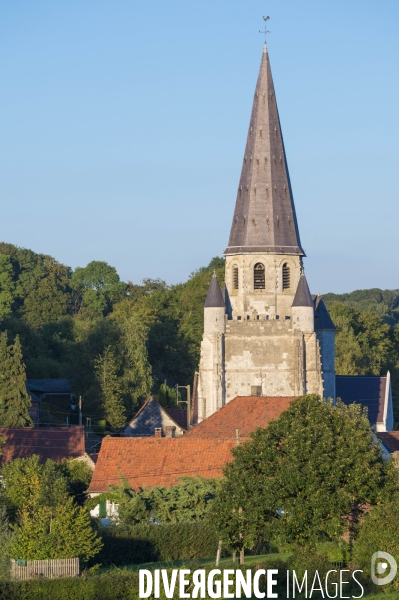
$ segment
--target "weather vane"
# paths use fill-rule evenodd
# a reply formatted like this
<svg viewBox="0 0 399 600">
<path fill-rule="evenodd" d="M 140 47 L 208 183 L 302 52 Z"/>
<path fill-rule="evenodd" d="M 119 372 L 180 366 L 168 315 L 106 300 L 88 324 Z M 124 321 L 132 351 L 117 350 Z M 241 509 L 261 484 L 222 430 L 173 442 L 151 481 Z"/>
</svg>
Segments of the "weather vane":
<svg viewBox="0 0 399 600">
<path fill-rule="evenodd" d="M 271 18 L 268 16 L 263 16 L 263 19 L 265 23 L 265 27 L 263 31 L 261 30 L 258 32 L 264 34 L 265 38 L 265 45 L 266 43 L 266 37 L 269 32 L 271 31 L 267 30 L 267 21 Z"/>
</svg>

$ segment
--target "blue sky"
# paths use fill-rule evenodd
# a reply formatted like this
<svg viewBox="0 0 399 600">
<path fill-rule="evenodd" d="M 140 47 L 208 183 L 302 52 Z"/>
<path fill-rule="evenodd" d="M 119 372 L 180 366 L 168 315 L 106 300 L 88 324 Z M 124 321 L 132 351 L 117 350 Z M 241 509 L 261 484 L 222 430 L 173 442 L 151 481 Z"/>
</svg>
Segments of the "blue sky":
<svg viewBox="0 0 399 600">
<path fill-rule="evenodd" d="M 104 260 L 116 267 L 122 279 L 138 282 L 145 277 L 159 277 L 172 284 L 180 281 L 226 248 L 231 223 L 254 90 L 262 51 L 262 15 L 269 14 L 269 50 L 302 241 L 307 254 L 306 271 L 312 292 L 342 292 L 360 288 L 399 288 L 399 187 L 397 178 L 399 159 L 399 3 L 395 0 L 334 0 L 268 0 L 204 0 L 198 4 L 180 0 L 141 2 L 133 0 L 16 0 L 0 3 L 0 239 L 50 255 L 73 267 L 84 266 L 91 260 Z"/>
</svg>

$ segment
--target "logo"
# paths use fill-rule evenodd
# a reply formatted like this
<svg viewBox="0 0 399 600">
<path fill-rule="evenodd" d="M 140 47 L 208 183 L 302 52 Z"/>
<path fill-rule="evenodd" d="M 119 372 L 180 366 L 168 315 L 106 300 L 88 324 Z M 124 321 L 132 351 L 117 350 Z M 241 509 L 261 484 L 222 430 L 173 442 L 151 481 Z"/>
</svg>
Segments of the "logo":
<svg viewBox="0 0 399 600">
<path fill-rule="evenodd" d="M 373 583 L 377 585 L 385 585 L 390 583 L 395 577 L 397 573 L 397 564 L 393 556 L 388 553 L 381 551 L 379 551 L 373 554 L 371 562 L 371 575 Z M 388 566 L 389 565 L 390 569 L 390 573 L 386 574 Z M 381 576 L 381 575 L 385 575 L 384 577 L 378 577 L 377 574 Z"/>
</svg>

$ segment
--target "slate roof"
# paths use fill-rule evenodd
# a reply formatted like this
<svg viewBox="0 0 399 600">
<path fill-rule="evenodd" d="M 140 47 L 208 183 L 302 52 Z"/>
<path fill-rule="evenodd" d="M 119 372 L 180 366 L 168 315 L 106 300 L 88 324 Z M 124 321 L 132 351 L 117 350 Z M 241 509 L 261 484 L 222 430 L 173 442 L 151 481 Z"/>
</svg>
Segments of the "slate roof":
<svg viewBox="0 0 399 600">
<path fill-rule="evenodd" d="M 378 437 L 390 453 L 399 452 L 399 431 L 392 431 L 390 432 L 381 432 L 377 433 Z"/>
<path fill-rule="evenodd" d="M 336 330 L 335 326 L 326 307 L 322 297 L 318 295 L 314 300 L 315 311 L 314 316 L 315 330 Z"/>
<path fill-rule="evenodd" d="M 246 438 L 258 427 L 265 428 L 271 420 L 278 418 L 281 413 L 289 407 L 292 402 L 296 397 L 270 397 L 238 396 L 229 402 L 202 422 L 191 429 L 185 435 L 186 439 L 190 438 L 201 439 L 205 438 L 220 439 L 235 439 L 236 435 L 236 429 L 239 429 L 240 438 Z"/>
<path fill-rule="evenodd" d="M 210 285 L 208 291 L 204 306 L 204 308 L 214 308 L 225 307 L 225 303 L 217 278 L 215 274 L 213 274 Z"/>
<path fill-rule="evenodd" d="M 301 245 L 282 134 L 267 48 L 265 46 L 262 58 L 257 82 L 236 203 L 228 246 L 223 254 L 252 253 L 263 253 L 305 255 Z"/>
<path fill-rule="evenodd" d="M 295 296 L 291 307 L 310 307 L 314 308 L 312 297 L 310 293 L 306 277 L 304 273 L 302 273 L 299 280 Z"/>
<path fill-rule="evenodd" d="M 371 424 L 383 423 L 384 417 L 384 410 L 386 386 L 386 377 L 372 376 L 348 376 L 336 375 L 336 396 L 342 400 L 346 405 L 354 402 L 359 403 L 368 408 L 368 417 Z"/>
<path fill-rule="evenodd" d="M 75 426 L 73 427 L 35 428 L 0 428 L 0 434 L 4 437 L 6 442 L 2 449 L 2 454 L 1 461 L 6 463 L 15 458 L 26 458 L 34 454 L 39 455 L 42 463 L 49 459 L 59 461 L 66 458 L 75 458 L 84 455 L 85 449 L 84 426 Z"/>
<path fill-rule="evenodd" d="M 183 429 L 187 429 L 187 409 L 171 408 L 164 408 L 165 412 L 169 415 L 174 422 Z"/>
<path fill-rule="evenodd" d="M 185 424 L 180 424 L 183 419 L 183 415 L 178 415 L 179 423 L 177 423 L 176 419 L 170 414 L 169 410 L 162 407 L 154 397 L 149 397 L 133 418 L 125 429 L 125 435 L 142 437 L 147 436 L 154 436 L 154 432 L 155 428 L 163 428 L 167 425 L 174 425 L 181 430 L 185 430 L 187 426 L 187 414 L 186 410 L 182 410 L 176 409 L 176 412 L 183 413 L 186 418 Z"/>
<path fill-rule="evenodd" d="M 95 493 L 108 491 L 110 485 L 118 485 L 122 476 L 128 480 L 133 489 L 137 490 L 157 486 L 170 486 L 176 484 L 181 477 L 199 475 L 206 478 L 222 477 L 225 464 L 232 460 L 231 450 L 235 445 L 235 440 L 190 439 L 187 435 L 177 438 L 129 438 L 105 437 L 102 443 L 92 480 L 86 493 Z"/>
<path fill-rule="evenodd" d="M 45 393 L 48 394 L 71 394 L 71 387 L 69 381 L 66 379 L 58 379 L 26 379 L 26 386 L 28 393 L 41 394 Z"/>
</svg>

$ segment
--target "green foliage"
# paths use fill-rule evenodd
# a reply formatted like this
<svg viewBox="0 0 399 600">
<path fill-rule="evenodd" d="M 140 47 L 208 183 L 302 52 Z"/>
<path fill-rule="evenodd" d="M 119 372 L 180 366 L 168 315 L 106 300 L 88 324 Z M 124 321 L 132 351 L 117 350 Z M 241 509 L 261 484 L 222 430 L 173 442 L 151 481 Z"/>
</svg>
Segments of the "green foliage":
<svg viewBox="0 0 399 600">
<path fill-rule="evenodd" d="M 0 600 L 73 600 L 136 600 L 139 596 L 139 586 L 138 573 L 134 572 L 127 572 L 114 571 L 110 573 L 95 576 L 75 578 L 51 579 L 41 578 L 17 582 L 13 581 L 0 583 Z"/>
<path fill-rule="evenodd" d="M 329 293 L 324 295 L 323 298 L 328 309 L 335 303 L 341 303 L 360 312 L 371 308 L 378 315 L 391 324 L 399 320 L 399 290 L 384 290 L 373 288 L 364 290 L 356 290 L 350 293 L 339 294 Z"/>
<path fill-rule="evenodd" d="M 70 304 L 70 290 L 69 283 L 71 275 L 71 269 L 59 263 L 49 255 L 37 254 L 29 250 L 18 248 L 10 244 L 0 243 L 0 304 L 5 308 L 2 313 L 0 309 L 0 318 L 8 317 L 12 308 L 12 313 L 35 327 L 51 321 L 58 320 L 66 315 Z"/>
<path fill-rule="evenodd" d="M 91 469 L 83 460 L 75 459 L 67 459 L 61 463 L 62 468 L 68 483 L 69 493 L 78 500 L 82 502 L 85 498 L 84 493 L 87 489 L 90 483 L 93 474 Z"/>
<path fill-rule="evenodd" d="M 12 338 L 19 334 L 28 378 L 66 378 L 70 380 L 74 393 L 83 397 L 83 414 L 99 422 L 106 417 L 104 402 L 100 399 L 95 366 L 97 357 L 102 356 L 108 347 L 112 348 L 124 407 L 128 416 L 134 414 L 140 405 L 151 393 L 155 395 L 166 380 L 170 390 L 177 384 L 192 384 L 194 372 L 198 367 L 199 351 L 203 325 L 203 305 L 214 268 L 222 285 L 224 274 L 224 259 L 215 257 L 207 267 L 194 272 L 186 283 L 170 286 L 159 280 L 145 279 L 141 285 L 121 282 L 115 268 L 102 261 L 93 261 L 83 268 L 77 268 L 74 272 L 49 256 L 0 242 L 0 319 Z M 172 399 L 168 391 L 168 402 Z M 65 422 L 65 416 L 59 420 Z"/>
<path fill-rule="evenodd" d="M 222 534 L 233 548 L 252 547 L 261 539 L 271 539 L 281 544 L 314 545 L 319 541 L 338 539 L 346 528 L 354 525 L 367 505 L 377 503 L 397 488 L 397 478 L 391 462 L 383 462 L 381 448 L 376 442 L 366 416 L 359 405 L 339 405 L 335 407 L 309 394 L 298 399 L 265 429 L 258 429 L 252 436 L 252 440 L 234 449 L 234 461 L 225 467 L 226 477 L 214 508 L 214 517 Z"/>
<path fill-rule="evenodd" d="M 15 289 L 15 283 L 13 279 L 13 268 L 11 260 L 7 255 L 0 254 L 0 321 L 11 313 L 14 299 Z"/>
<path fill-rule="evenodd" d="M 122 479 L 121 485 L 112 487 L 110 493 L 98 496 L 89 501 L 89 506 L 94 506 L 104 499 L 110 499 L 118 505 L 118 527 L 129 528 L 143 522 L 172 523 L 192 522 L 204 520 L 208 517 L 210 509 L 221 486 L 221 479 L 209 479 L 198 477 L 182 477 L 180 483 L 166 488 L 160 486 L 138 492 L 133 490 L 126 479 Z"/>
<path fill-rule="evenodd" d="M 357 311 L 349 306 L 339 303 L 331 305 L 330 314 L 337 328 L 336 343 L 336 370 L 339 375 L 376 375 L 385 374 L 393 351 L 393 345 L 389 335 L 390 330 L 389 325 L 370 308 L 362 312 Z"/>
<path fill-rule="evenodd" d="M 112 428 L 120 428 L 126 423 L 126 414 L 121 391 L 121 386 L 117 371 L 117 368 L 114 354 L 109 345 L 104 351 L 102 355 L 96 359 L 95 364 L 96 373 L 100 391 L 100 397 L 104 408 L 104 412 L 106 419 Z"/>
<path fill-rule="evenodd" d="M 104 548 L 97 558 L 102 564 L 113 564 L 117 565 L 136 564 L 155 561 L 165 561 L 215 557 L 218 544 L 218 537 L 213 525 L 208 519 L 196 522 L 187 522 L 158 524 L 144 523 L 138 524 L 128 529 L 124 529 L 116 526 L 107 527 L 102 534 Z"/>
<path fill-rule="evenodd" d="M 32 511 L 38 506 L 49 506 L 54 509 L 57 505 L 64 502 L 68 496 L 68 481 L 63 472 L 62 464 L 49 460 L 44 464 L 40 464 L 38 454 L 25 458 L 15 459 L 2 466 L 1 473 L 6 484 L 3 494 L 11 515 L 15 516 L 24 509 Z"/>
<path fill-rule="evenodd" d="M 387 552 L 393 556 L 399 564 L 399 540 L 398 536 L 399 518 L 399 499 L 396 493 L 388 502 L 382 503 L 375 507 L 367 514 L 361 527 L 353 548 L 353 560 L 364 571 L 366 575 L 370 576 L 371 558 L 376 551 L 382 551 Z M 394 587 L 399 590 L 399 583 L 396 577 L 390 587 Z"/>
<path fill-rule="evenodd" d="M 63 502 L 58 504 L 53 508 L 48 505 L 37 505 L 31 511 L 23 507 L 21 511 L 20 525 L 14 526 L 16 534 L 11 544 L 10 555 L 14 558 L 22 557 L 26 560 L 37 560 L 71 558 L 77 557 L 85 564 L 102 549 L 102 543 L 98 535 L 92 530 L 89 514 L 85 508 L 75 505 L 72 498 L 68 498 Z"/>
<path fill-rule="evenodd" d="M 161 383 L 157 396 L 157 400 L 160 405 L 164 407 L 178 407 L 177 401 L 176 388 L 172 388 L 167 385 L 166 380 L 162 385 Z"/>
<path fill-rule="evenodd" d="M 4 506 L 0 506 L 0 581 L 4 580 L 9 579 L 9 563 L 10 549 L 12 538 L 12 532 L 6 510 Z"/>
<path fill-rule="evenodd" d="M 70 496 L 76 497 L 82 501 L 82 494 L 87 488 L 90 482 L 92 473 L 89 467 L 82 461 L 71 459 L 60 462 L 56 462 L 49 459 L 44 464 L 40 463 L 38 455 L 33 455 L 26 458 L 15 459 L 2 466 L 1 473 L 6 485 L 1 495 L 14 519 L 23 508 L 32 510 L 39 505 L 55 507 L 63 502 Z"/>
<path fill-rule="evenodd" d="M 89 318 L 94 318 L 105 315 L 110 312 L 113 302 L 119 297 L 123 296 L 125 289 L 125 284 L 121 282 L 115 268 L 102 261 L 92 261 L 84 268 L 78 267 L 73 274 L 71 280 L 71 287 L 80 295 L 81 309 L 84 315 Z"/>
<path fill-rule="evenodd" d="M 181 479 L 182 483 L 165 488 L 161 487 L 152 488 L 148 493 L 150 500 L 152 517 L 158 522 L 165 523 L 173 523 L 199 521 L 207 518 L 213 502 L 221 485 L 221 480 L 217 479 L 207 479 L 199 477 L 186 477 Z"/>
<path fill-rule="evenodd" d="M 22 359 L 21 345 L 19 340 L 19 336 L 16 336 L 14 344 L 9 345 L 8 340 L 7 331 L 0 334 L 0 362 L 1 366 L 0 379 L 0 427 L 17 427 L 32 426 L 32 421 L 28 411 L 31 401 L 25 387 L 26 375 L 25 366 Z"/>
<path fill-rule="evenodd" d="M 149 364 L 147 348 L 148 328 L 133 308 L 124 304 L 116 309 L 113 315 L 113 319 L 117 324 L 120 335 L 120 352 L 121 364 L 124 375 L 122 382 L 122 388 L 127 406 L 133 411 L 137 406 L 140 400 L 146 398 L 150 394 L 153 383 L 151 365 Z"/>
<path fill-rule="evenodd" d="M 59 463 L 49 460 L 43 465 L 36 454 L 24 459 L 16 459 L 2 466 L 1 472 L 5 485 L 2 494 L 2 498 L 14 523 L 12 527 L 15 532 L 11 543 L 10 554 L 13 558 L 38 559 L 65 558 L 79 557 L 84 563 L 97 554 L 102 546 L 100 538 L 93 531 L 89 514 L 86 508 L 77 505 L 71 495 L 76 490 L 80 493 L 83 483 L 89 481 L 86 465 L 74 464 L 74 460 Z"/>
</svg>

